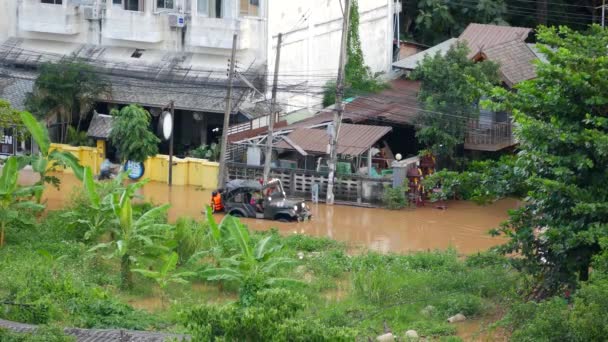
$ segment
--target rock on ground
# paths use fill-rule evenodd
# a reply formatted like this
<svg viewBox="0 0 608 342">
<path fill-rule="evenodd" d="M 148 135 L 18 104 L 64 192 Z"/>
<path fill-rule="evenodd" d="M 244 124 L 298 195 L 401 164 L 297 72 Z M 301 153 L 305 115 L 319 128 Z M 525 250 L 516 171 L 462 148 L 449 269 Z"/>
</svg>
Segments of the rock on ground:
<svg viewBox="0 0 608 342">
<path fill-rule="evenodd" d="M 466 318 L 463 314 L 459 313 L 459 314 L 453 316 L 447 319 L 448 322 L 451 323 L 461 322 L 466 320 Z"/>
<path fill-rule="evenodd" d="M 395 340 L 394 335 L 391 333 L 386 333 L 388 334 L 381 335 L 376 338 L 376 341 L 383 342 L 394 342 Z"/>
<path fill-rule="evenodd" d="M 419 336 L 417 332 L 418 331 L 413 330 L 407 330 L 405 334 L 405 340 L 408 341 L 412 340 L 416 340 L 420 337 Z"/>
</svg>

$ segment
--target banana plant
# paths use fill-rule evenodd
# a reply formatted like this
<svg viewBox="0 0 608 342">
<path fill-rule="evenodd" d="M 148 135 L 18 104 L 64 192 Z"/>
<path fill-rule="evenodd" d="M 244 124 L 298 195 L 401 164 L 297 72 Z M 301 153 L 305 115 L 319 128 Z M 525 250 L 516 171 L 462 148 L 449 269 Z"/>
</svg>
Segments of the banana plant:
<svg viewBox="0 0 608 342">
<path fill-rule="evenodd" d="M 101 243 L 90 249 L 90 253 L 97 250 L 112 250 L 108 257 L 121 259 L 121 286 L 126 289 L 132 288 L 133 280 L 131 268 L 133 264 L 138 262 L 140 258 L 168 251 L 170 250 L 161 243 L 167 236 L 166 232 L 174 228 L 168 224 L 157 223 L 158 219 L 163 216 L 169 207 L 168 204 L 154 208 L 144 213 L 136 221 L 133 217 L 132 200 L 137 189 L 143 186 L 146 182 L 139 182 L 128 186 L 119 193 L 110 194 L 110 201 L 116 223 L 110 229 L 113 240 L 107 243 Z"/>
<path fill-rule="evenodd" d="M 155 280 L 161 291 L 161 301 L 164 305 L 166 299 L 167 289 L 170 283 L 188 284 L 187 278 L 197 274 L 193 272 L 175 272 L 176 270 L 179 257 L 176 252 L 172 252 L 170 255 L 166 256 L 164 262 L 158 271 L 154 271 L 143 269 L 133 269 L 133 271 L 142 275 L 147 278 Z"/>
<path fill-rule="evenodd" d="M 40 190 L 41 186 L 22 187 L 18 185 L 19 170 L 24 166 L 19 163 L 17 157 L 9 157 L 3 166 L 0 178 L 0 247 L 4 246 L 6 230 L 11 223 L 32 224 L 32 215 L 23 215 L 23 211 L 39 211 L 45 209 L 42 205 L 29 201 L 33 194 Z"/>
<path fill-rule="evenodd" d="M 276 286 L 283 283 L 300 283 L 293 279 L 276 277 L 277 270 L 281 267 L 295 262 L 292 258 L 279 257 L 275 254 L 281 250 L 283 246 L 272 242 L 273 236 L 269 236 L 259 241 L 252 247 L 249 231 L 246 226 L 237 219 L 231 216 L 226 216 L 219 227 L 213 228 L 216 234 L 221 234 L 221 229 L 225 229 L 233 241 L 238 247 L 238 252 L 229 258 L 223 258 L 219 260 L 220 267 L 214 267 L 206 269 L 201 272 L 201 276 L 210 281 L 231 281 L 237 283 L 242 290 L 244 286 L 248 286 L 247 282 L 253 279 L 260 280 L 261 286 L 268 287 Z"/>
<path fill-rule="evenodd" d="M 33 171 L 39 174 L 40 179 L 35 185 L 43 185 L 46 183 L 59 187 L 59 179 L 48 174 L 57 170 L 57 167 L 63 166 L 71 168 L 76 176 L 79 180 L 83 180 L 83 168 L 80 164 L 78 158 L 68 152 L 63 151 L 51 150 L 50 143 L 50 139 L 46 128 L 33 117 L 31 113 L 25 111 L 20 113 L 21 120 L 38 146 L 40 151 L 39 155 L 31 155 L 24 158 L 25 163 L 32 165 Z M 37 203 L 41 203 L 44 187 L 40 187 L 35 194 Z"/>
</svg>

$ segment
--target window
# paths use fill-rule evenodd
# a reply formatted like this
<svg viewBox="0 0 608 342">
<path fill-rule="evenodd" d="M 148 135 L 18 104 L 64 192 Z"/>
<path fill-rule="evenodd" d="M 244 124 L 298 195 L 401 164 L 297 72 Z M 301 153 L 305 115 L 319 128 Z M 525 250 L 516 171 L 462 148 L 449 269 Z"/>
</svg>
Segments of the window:
<svg viewBox="0 0 608 342">
<path fill-rule="evenodd" d="M 256 17 L 260 15 L 260 0 L 240 0 L 240 15 L 243 16 L 256 16 Z"/>
<path fill-rule="evenodd" d="M 125 10 L 134 11 L 139 11 L 143 12 L 144 10 L 144 0 L 112 0 L 112 4 L 116 6 L 120 7 Z M 173 2 L 173 0 L 167 0 L 167 2 Z"/>
<path fill-rule="evenodd" d="M 133 58 L 140 58 L 145 50 L 143 49 L 136 49 L 131 56 Z"/>
<path fill-rule="evenodd" d="M 60 5 L 62 4 L 62 0 L 41 0 L 41 3 L 50 4 Z"/>
<path fill-rule="evenodd" d="M 197 14 L 203 16 L 207 16 L 213 18 L 233 18 L 236 14 L 236 7 L 238 3 L 234 0 L 197 0 Z"/>
<path fill-rule="evenodd" d="M 157 0 L 157 9 L 174 9 L 174 0 Z"/>
</svg>

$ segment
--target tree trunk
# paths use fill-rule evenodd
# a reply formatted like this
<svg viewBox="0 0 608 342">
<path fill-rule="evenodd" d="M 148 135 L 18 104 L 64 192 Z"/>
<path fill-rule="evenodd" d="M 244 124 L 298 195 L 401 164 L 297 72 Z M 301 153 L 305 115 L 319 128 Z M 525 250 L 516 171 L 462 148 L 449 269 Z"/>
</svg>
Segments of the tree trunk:
<svg viewBox="0 0 608 342">
<path fill-rule="evenodd" d="M 581 264 L 579 271 L 579 281 L 588 281 L 589 279 L 589 270 L 590 262 L 586 260 L 586 261 Z"/>
<path fill-rule="evenodd" d="M 131 289 L 133 285 L 133 279 L 132 274 L 130 269 L 131 265 L 131 261 L 129 255 L 130 254 L 126 254 L 122 256 L 121 261 L 121 287 L 124 289 Z"/>
</svg>

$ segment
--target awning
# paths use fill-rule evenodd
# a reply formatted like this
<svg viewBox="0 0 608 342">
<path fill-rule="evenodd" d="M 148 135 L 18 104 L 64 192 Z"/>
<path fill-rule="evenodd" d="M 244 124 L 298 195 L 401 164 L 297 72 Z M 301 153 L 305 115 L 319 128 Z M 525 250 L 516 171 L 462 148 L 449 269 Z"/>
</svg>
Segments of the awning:
<svg viewBox="0 0 608 342">
<path fill-rule="evenodd" d="M 392 127 L 366 125 L 346 124 L 341 124 L 338 139 L 338 144 L 337 148 L 338 154 L 345 155 L 357 156 L 366 152 L 375 144 L 391 131 Z M 310 154 L 327 154 L 329 141 L 329 137 L 326 129 L 297 128 L 288 135 L 289 142 L 285 141 L 281 141 L 274 145 L 277 148 L 291 150 L 299 150 L 293 146 L 296 146 Z"/>
</svg>

